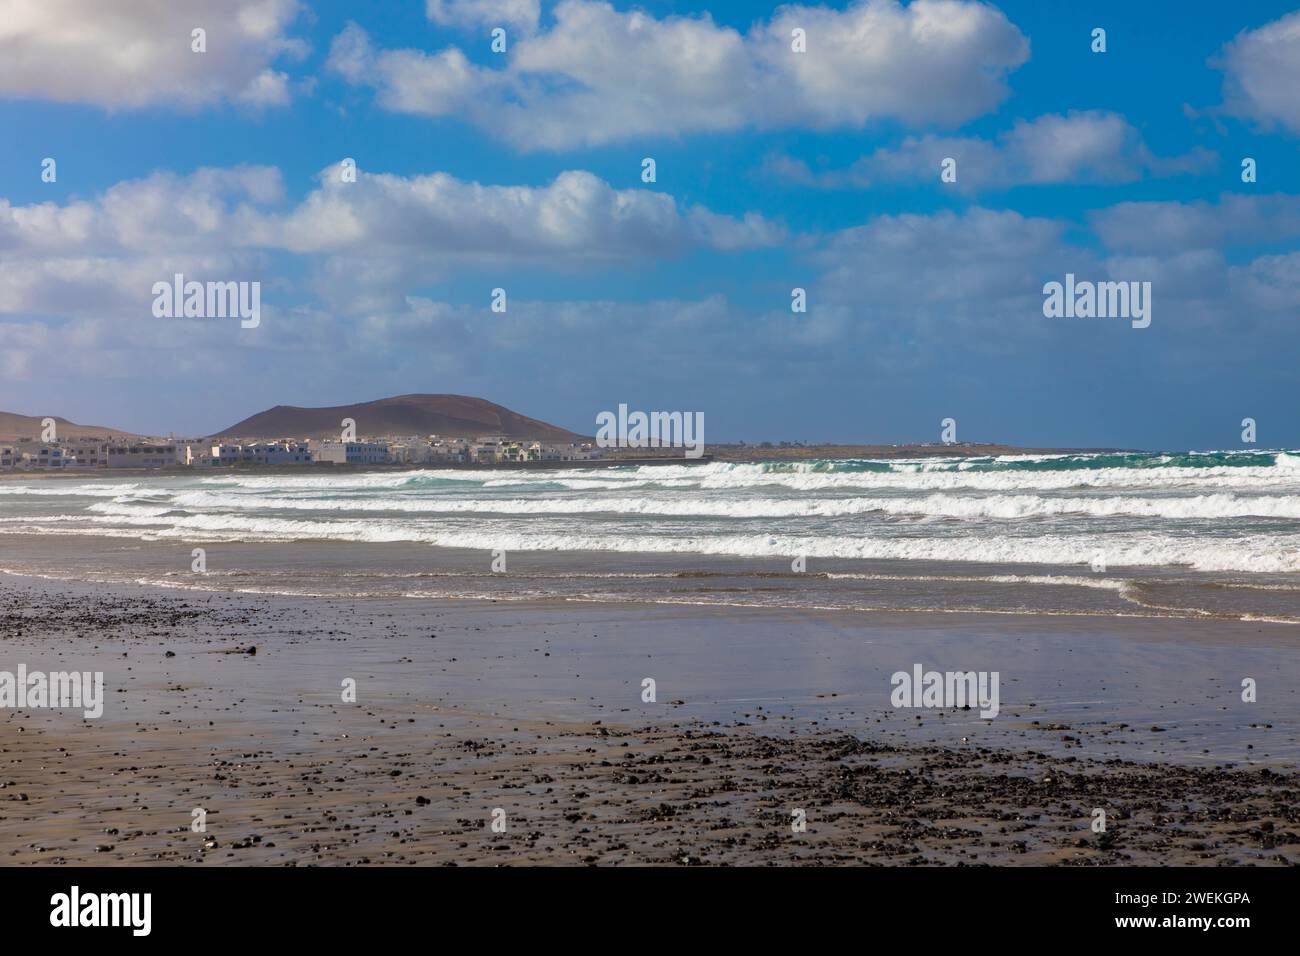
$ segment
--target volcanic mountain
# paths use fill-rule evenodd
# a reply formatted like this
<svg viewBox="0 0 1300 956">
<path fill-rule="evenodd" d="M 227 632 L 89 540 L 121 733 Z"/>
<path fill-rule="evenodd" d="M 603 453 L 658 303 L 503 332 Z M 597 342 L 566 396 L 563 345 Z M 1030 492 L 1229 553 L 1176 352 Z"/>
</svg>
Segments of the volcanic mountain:
<svg viewBox="0 0 1300 956">
<path fill-rule="evenodd" d="M 436 435 L 471 438 L 498 434 L 517 439 L 573 441 L 582 437 L 557 426 L 521 415 L 504 407 L 479 398 L 445 394 L 410 394 L 351 405 L 317 408 L 280 405 L 254 415 L 216 433 L 211 437 L 252 438 L 339 438 L 344 418 L 355 420 L 357 437 L 371 436 Z"/>
<path fill-rule="evenodd" d="M 11 441 L 20 438 L 39 439 L 44 430 L 42 421 L 46 416 L 26 416 L 12 413 L 0 412 L 0 440 Z M 81 438 L 120 438 L 129 439 L 137 437 L 131 433 L 108 427 L 79 425 L 58 416 L 48 416 L 54 419 L 56 437 L 60 439 Z"/>
</svg>

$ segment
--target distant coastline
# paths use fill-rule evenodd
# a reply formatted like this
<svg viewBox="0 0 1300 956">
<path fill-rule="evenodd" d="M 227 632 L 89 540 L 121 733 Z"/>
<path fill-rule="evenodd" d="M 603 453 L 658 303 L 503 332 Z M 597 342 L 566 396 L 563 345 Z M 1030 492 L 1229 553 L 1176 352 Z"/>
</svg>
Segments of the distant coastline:
<svg viewBox="0 0 1300 956">
<path fill-rule="evenodd" d="M 238 463 L 204 468 L 200 473 L 206 476 L 252 473 L 271 475 L 284 474 L 342 475 L 446 470 L 469 471 L 540 471 L 595 470 L 626 467 L 686 465 L 703 465 L 716 462 L 738 463 L 797 462 L 856 459 L 886 460 L 1039 455 L 1130 453 L 1133 449 L 1091 448 L 1023 448 L 1004 444 L 965 443 L 948 445 L 936 444 L 884 445 L 832 444 L 763 447 L 758 445 L 721 444 L 710 447 L 709 453 L 697 458 L 686 458 L 679 449 L 609 449 L 601 459 L 488 462 L 449 462 L 362 464 L 315 462 L 307 464 L 277 465 Z M 175 465 L 159 468 L 97 468 L 85 467 L 0 471 L 0 479 L 57 478 L 79 479 L 91 474 L 114 475 L 195 475 L 193 466 Z"/>
<path fill-rule="evenodd" d="M 83 479 L 89 475 L 136 476 L 195 476 L 213 477 L 228 474 L 287 475 L 351 475 L 369 473 L 390 473 L 452 470 L 463 471 L 535 471 L 647 466 L 690 465 L 706 464 L 715 460 L 711 455 L 688 460 L 679 454 L 675 457 L 618 458 L 560 461 L 489 462 L 461 462 L 355 464 L 324 462 L 290 465 L 265 465 L 253 463 L 240 463 L 196 469 L 192 466 L 175 465 L 158 468 L 76 468 L 0 471 L 0 480 L 11 478 L 23 479 L 31 477 Z"/>
</svg>

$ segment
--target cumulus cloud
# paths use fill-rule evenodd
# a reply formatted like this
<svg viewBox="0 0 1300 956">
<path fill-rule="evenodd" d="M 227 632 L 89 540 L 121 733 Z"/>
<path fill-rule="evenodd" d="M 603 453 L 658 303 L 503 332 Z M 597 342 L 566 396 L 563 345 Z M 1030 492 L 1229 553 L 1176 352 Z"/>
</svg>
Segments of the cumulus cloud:
<svg viewBox="0 0 1300 956">
<path fill-rule="evenodd" d="M 554 9 L 554 25 L 510 44 L 503 67 L 476 66 L 455 46 L 433 53 L 415 50 L 374 51 L 361 28 L 351 25 L 335 41 L 328 65 L 351 83 L 375 88 L 380 104 L 391 110 L 427 116 L 460 115 L 523 149 L 554 149 L 652 136 L 757 128 L 859 128 L 875 120 L 890 119 L 911 125 L 957 125 L 997 106 L 1007 95 L 1006 76 L 1028 58 L 1027 38 L 994 7 L 966 0 L 916 0 L 905 7 L 896 0 L 860 0 L 841 12 L 823 7 L 786 6 L 744 34 L 714 22 L 710 16 L 657 18 L 640 11 L 619 11 L 604 1 L 564 0 Z M 807 52 L 792 51 L 794 30 L 805 30 Z"/>
<path fill-rule="evenodd" d="M 1226 197 L 1217 204 L 1121 204 L 1094 213 L 1091 235 L 1072 221 L 976 207 L 961 212 L 885 215 L 828 236 L 808 258 L 815 270 L 809 281 L 810 316 L 820 310 L 817 345 L 833 345 L 885 369 L 931 366 L 943 355 L 964 365 L 968 356 L 1042 356 L 1093 352 L 1098 361 L 1114 365 L 1114 333 L 1129 326 L 1104 322 L 1049 320 L 1042 315 L 1043 285 L 1072 273 L 1082 280 L 1151 282 L 1154 318 L 1148 338 L 1129 346 L 1169 351 L 1151 360 L 1183 361 L 1184 356 L 1214 354 L 1216 359 L 1248 361 L 1257 353 L 1258 339 L 1238 334 L 1254 327 L 1287 341 L 1300 300 L 1296 253 L 1248 255 L 1250 245 L 1300 237 L 1300 197 Z M 787 321 L 769 323 L 769 331 L 796 342 Z M 1155 240 L 1134 239 L 1153 230 Z M 1182 243 L 1164 241 L 1182 233 Z"/>
<path fill-rule="evenodd" d="M 48 202 L 16 207 L 0 197 L 0 248 L 8 259 L 36 255 L 63 254 L 109 254 L 210 248 L 249 243 L 260 228 L 262 213 L 258 208 L 276 202 L 283 196 L 283 183 L 278 169 L 262 166 L 240 166 L 222 169 L 202 168 L 186 177 L 163 171 L 142 179 L 119 182 L 91 201 L 77 199 L 63 205 Z"/>
<path fill-rule="evenodd" d="M 122 4 L 91 0 L 0 0 L 0 97 L 43 99 L 96 104 L 109 108 L 131 108 L 162 104 L 192 108 L 225 100 L 253 106 L 279 106 L 289 101 L 287 76 L 270 68 L 279 57 L 298 58 L 306 52 L 305 44 L 287 33 L 300 11 L 299 0 L 229 0 L 218 5 L 204 0 L 137 0 Z M 206 30 L 206 53 L 191 52 L 191 33 L 196 27 Z"/>
<path fill-rule="evenodd" d="M 1007 279 L 1010 274 L 1031 275 L 1045 267 L 1055 268 L 1054 258 L 1064 247 L 1064 222 L 978 207 L 959 213 L 948 209 L 932 214 L 879 215 L 863 226 L 839 231 L 813 259 L 825 267 L 824 281 L 830 289 L 848 298 L 867 281 L 881 297 L 893 301 L 931 302 L 949 305 L 964 299 L 984 300 L 1024 286 L 1024 282 Z M 940 272 L 949 278 L 944 282 L 933 281 Z"/>
<path fill-rule="evenodd" d="M 1200 249 L 1233 245 L 1254 245 L 1300 239 L 1300 196 L 1277 194 L 1257 196 L 1228 193 L 1215 202 L 1199 201 L 1155 201 L 1122 203 L 1094 212 L 1090 217 L 1092 228 L 1104 244 L 1111 249 L 1135 252 L 1168 253 L 1183 249 Z"/>
<path fill-rule="evenodd" d="M 330 314 L 357 317 L 403 314 L 412 290 L 472 269 L 499 265 L 592 270 L 710 250 L 726 253 L 773 246 L 789 239 L 783 229 L 754 213 L 733 217 L 647 189 L 619 190 L 588 172 L 569 171 L 538 187 L 485 185 L 438 173 L 409 177 L 361 171 L 356 182 L 342 182 L 337 166 L 322 171 L 317 186 L 298 202 L 286 203 L 281 175 L 272 167 L 200 169 L 187 176 L 164 173 L 117 184 L 90 200 L 16 205 L 0 199 L 0 314 L 86 319 L 107 314 L 143 315 L 152 283 L 179 271 L 198 278 L 277 280 L 296 297 L 314 296 Z M 1225 307 L 1226 288 L 1273 309 L 1297 289 L 1285 274 L 1294 257 L 1272 255 L 1231 266 L 1225 252 L 1230 248 L 1300 239 L 1300 197 L 1227 195 L 1216 203 L 1121 203 L 1090 215 L 1092 239 L 1075 240 L 1076 223 L 990 209 L 876 216 L 860 226 L 824 236 L 799 236 L 810 272 L 789 277 L 789 285 L 806 285 L 816 306 L 804 322 L 793 323 L 778 303 L 759 324 L 761 340 L 815 347 L 874 328 L 899 346 L 993 323 L 1028 322 L 1026 335 L 1040 334 L 1041 283 L 1068 272 L 1105 278 L 1148 279 L 1202 304 L 1201 316 Z M 374 319 L 371 338 L 386 326 Z"/>
<path fill-rule="evenodd" d="M 1296 11 L 1257 29 L 1244 31 L 1226 45 L 1212 62 L 1224 72 L 1224 110 L 1230 114 L 1253 120 L 1269 127 L 1279 125 L 1292 133 L 1300 133 L 1300 11 Z"/>
<path fill-rule="evenodd" d="M 531 264 L 543 267 L 581 268 L 683 255 L 697 247 L 729 252 L 772 245 L 784 239 L 783 229 L 754 213 L 734 218 L 648 189 L 617 190 L 589 172 L 569 170 L 543 186 L 496 186 L 464 181 L 443 173 L 408 177 L 360 172 L 355 182 L 343 182 L 338 165 L 323 171 L 316 188 L 297 204 L 285 207 L 283 178 L 274 167 L 244 166 L 223 169 L 200 169 L 186 177 L 164 172 L 114 185 L 93 199 L 14 205 L 0 198 L 0 312 L 76 315 L 115 305 L 138 312 L 152 283 L 181 271 L 195 278 L 262 280 L 275 257 L 304 260 L 317 292 L 328 295 L 332 306 L 350 314 L 392 306 L 413 285 L 441 278 L 468 264 Z"/>
<path fill-rule="evenodd" d="M 931 214 L 880 215 L 862 226 L 836 232 L 810 259 L 821 271 L 812 295 L 856 314 L 851 327 L 873 342 L 871 354 L 911 365 L 932 360 L 920 347 L 1001 352 L 1052 333 L 1041 321 L 1042 283 L 1071 269 L 1082 274 L 1099 268 L 1095 256 L 1065 240 L 1066 222 L 977 207 L 960 213 L 946 210 Z"/>
<path fill-rule="evenodd" d="M 356 184 L 329 185 L 332 172 L 301 202 L 286 203 L 274 172 L 255 167 L 128 182 L 83 203 L 4 206 L 0 220 L 0 373 L 39 396 L 52 366 L 96 384 L 148 368 L 154 379 L 186 384 L 169 414 L 203 415 L 203 401 L 189 391 L 211 380 L 210 369 L 239 365 L 248 410 L 293 396 L 302 403 L 338 401 L 339 380 L 373 393 L 370 382 L 428 383 L 527 405 L 538 369 L 583 368 L 583 375 L 554 377 L 547 396 L 572 406 L 670 393 L 685 407 L 700 407 L 726 381 L 749 401 L 781 409 L 805 389 L 844 389 L 866 382 L 887 402 L 898 383 L 928 375 L 938 393 L 913 416 L 970 408 L 948 402 L 987 397 L 990 374 L 1009 382 L 990 402 L 1064 401 L 1050 391 L 1070 377 L 1075 399 L 1148 379 L 1154 364 L 1202 375 L 1207 354 L 1219 363 L 1257 361 L 1260 340 L 1285 350 L 1300 298 L 1298 254 L 1273 250 L 1244 261 L 1232 249 L 1263 222 L 1276 237 L 1289 234 L 1297 196 L 1147 210 L 1128 204 L 1097 212 L 1088 231 L 1075 222 L 988 208 L 874 216 L 854 228 L 800 237 L 793 256 L 770 264 L 745 293 L 702 292 L 698 296 L 540 300 L 511 285 L 508 313 L 490 314 L 485 296 L 457 302 L 427 291 L 431 274 L 490 288 L 475 256 L 508 256 L 511 266 L 532 262 L 616 268 L 643 250 L 727 249 L 746 223 L 645 191 L 629 198 L 588 174 L 565 174 L 541 187 L 492 187 L 445 177 L 362 176 Z M 149 286 L 176 270 L 195 278 L 259 278 L 264 285 L 262 326 L 246 332 L 232 324 L 149 320 Z M 1082 278 L 1152 282 L 1156 318 L 1140 335 L 1123 323 L 1051 320 L 1042 316 L 1042 284 L 1070 271 Z M 1126 242 L 1122 223 L 1161 222 L 1161 212 L 1175 230 L 1178 216 L 1195 231 L 1183 247 Z M 808 288 L 809 312 L 792 316 L 788 294 L 793 285 Z M 169 204 L 193 192 L 206 198 L 168 219 Z M 673 361 L 624 363 L 609 356 L 664 356 L 667 342 Z M 1121 384 L 1087 381 L 1087 368 L 1112 370 Z M 447 229 L 460 229 L 465 252 L 451 253 Z M 221 392 L 210 407 L 229 410 L 229 394 Z M 617 250 L 604 259 L 592 253 L 597 245 Z M 1202 224 L 1228 222 L 1216 234 Z M 169 229 L 151 243 L 149 229 Z"/>
<path fill-rule="evenodd" d="M 783 230 L 755 213 L 737 219 L 699 207 L 681 207 L 671 195 L 644 189 L 618 190 L 588 171 L 566 171 L 544 186 L 494 186 L 464 181 L 444 173 L 413 177 L 360 173 L 356 183 L 342 183 L 336 169 L 325 171 L 318 188 L 280 222 L 279 244 L 294 252 L 323 252 L 353 249 L 374 254 L 389 250 L 447 259 L 548 259 L 575 262 L 678 255 L 695 246 L 732 250 L 771 245 L 783 238 Z"/>
<path fill-rule="evenodd" d="M 242 104 L 258 108 L 288 105 L 292 98 L 289 88 L 289 78 L 287 74 L 267 69 L 261 72 L 236 96 L 236 100 Z"/>
<path fill-rule="evenodd" d="M 300 254 L 344 251 L 418 253 L 447 258 L 610 260 L 680 254 L 696 246 L 735 250 L 773 245 L 784 237 L 784 229 L 754 212 L 736 218 L 701 207 L 680 205 L 671 195 L 646 189 L 618 190 L 587 171 L 566 171 L 544 186 L 483 185 L 440 173 L 407 177 L 359 171 L 355 182 L 344 182 L 337 164 L 320 173 L 317 187 L 292 209 L 273 208 L 283 200 L 284 184 L 278 168 L 261 166 L 203 168 L 187 176 L 164 172 L 114 185 L 94 199 L 15 206 L 0 197 L 0 246 L 7 258 L 55 253 L 106 253 L 258 246 Z"/>
<path fill-rule="evenodd" d="M 1248 308 L 1270 312 L 1293 312 L 1300 301 L 1300 252 L 1291 252 L 1283 254 L 1262 256 L 1244 266 L 1232 267 L 1232 287 L 1239 295 L 1239 301 Z"/>
<path fill-rule="evenodd" d="M 994 140 L 930 135 L 906 137 L 897 147 L 881 147 L 845 169 L 815 171 L 802 161 L 788 156 L 771 156 L 766 162 L 767 168 L 782 179 L 822 188 L 867 188 L 876 182 L 940 181 L 940 163 L 949 158 L 956 160 L 957 180 L 951 185 L 964 192 L 1021 185 L 1104 183 L 1132 182 L 1146 176 L 1166 176 L 1206 171 L 1217 163 L 1216 155 L 1200 147 L 1182 156 L 1163 158 L 1152 153 L 1138 130 L 1123 117 L 1111 112 L 1095 110 L 1043 115 L 1032 120 L 1020 120 Z"/>
<path fill-rule="evenodd" d="M 466 28 L 482 27 L 493 28 L 500 26 L 530 32 L 536 29 L 540 16 L 540 0 L 426 0 L 426 11 L 428 18 L 439 25 Z"/>
<path fill-rule="evenodd" d="M 377 87 L 379 103 L 387 109 L 397 112 L 439 116 L 477 109 L 478 98 L 499 82 L 493 72 L 476 66 L 457 48 L 449 48 L 434 55 L 415 50 L 380 51 L 375 49 L 365 31 L 355 24 L 349 24 L 332 42 L 328 62 L 329 68 L 355 84 L 365 83 Z"/>
</svg>

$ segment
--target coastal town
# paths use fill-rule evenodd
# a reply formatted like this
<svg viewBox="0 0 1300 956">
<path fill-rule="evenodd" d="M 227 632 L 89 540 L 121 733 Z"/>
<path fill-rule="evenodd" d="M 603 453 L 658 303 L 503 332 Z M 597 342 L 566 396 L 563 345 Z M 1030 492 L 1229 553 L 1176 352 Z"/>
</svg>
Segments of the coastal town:
<svg viewBox="0 0 1300 956">
<path fill-rule="evenodd" d="M 22 437 L 0 444 L 0 471 L 44 471 L 60 469 L 107 469 L 222 468 L 252 466 L 442 465 L 464 466 L 587 461 L 603 458 L 603 451 L 589 442 L 532 441 L 492 435 L 470 438 L 431 436 L 391 436 L 350 441 L 306 439 L 260 440 L 247 442 L 207 439 L 140 438 L 75 438 L 46 440 Z"/>
</svg>

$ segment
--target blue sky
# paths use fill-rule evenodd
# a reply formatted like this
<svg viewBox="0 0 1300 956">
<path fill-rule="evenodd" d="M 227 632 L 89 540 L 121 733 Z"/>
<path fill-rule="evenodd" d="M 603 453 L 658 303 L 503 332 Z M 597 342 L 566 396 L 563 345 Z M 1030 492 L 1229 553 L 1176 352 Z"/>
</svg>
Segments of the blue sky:
<svg viewBox="0 0 1300 956">
<path fill-rule="evenodd" d="M 960 439 L 1058 446 L 1239 447 L 1242 417 L 1256 418 L 1262 446 L 1300 446 L 1300 193 L 1300 13 L 1288 4 L 1087 3 L 862 2 L 804 6 L 509 0 L 402 0 L 370 5 L 262 0 L 141 2 L 113 11 L 91 0 L 0 4 L 0 228 L 0 409 L 152 432 L 211 432 L 272 404 L 335 405 L 413 391 L 473 394 L 587 433 L 601 409 L 703 410 L 708 440 L 930 441 L 952 416 Z M 1098 281 L 1151 281 L 1152 326 L 1135 330 L 1127 320 L 1044 318 L 1042 286 L 1069 273 Z M 178 272 L 198 281 L 260 281 L 262 324 L 243 330 L 237 320 L 155 318 L 151 285 Z M 939 159 L 956 158 L 957 182 L 940 182 Z M 807 289 L 808 312 L 790 312 L 792 288 Z M 357 183 L 338 181 L 343 158 L 357 161 Z M 1242 183 L 1241 158 L 1257 160 L 1258 181 Z M 492 27 L 506 29 L 506 53 L 490 51 Z M 508 292 L 504 315 L 487 308 L 496 287 Z M 790 50 L 791 27 L 806 31 L 807 52 Z M 641 182 L 642 158 L 655 158 L 657 181 Z M 43 158 L 57 160 L 57 181 L 41 181 Z M 192 28 L 206 30 L 206 52 L 191 51 Z M 1091 52 L 1095 27 L 1106 29 L 1106 52 Z"/>
</svg>

